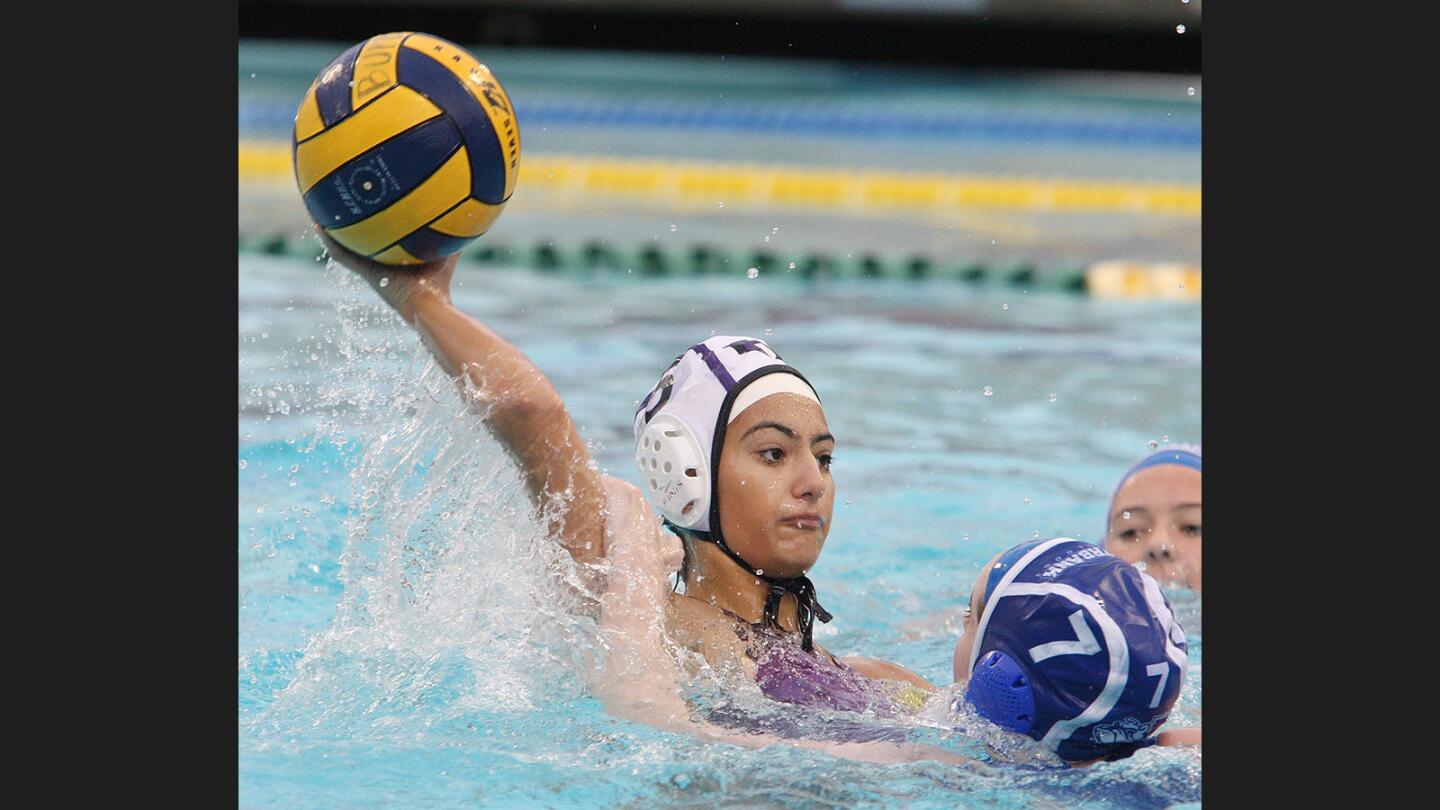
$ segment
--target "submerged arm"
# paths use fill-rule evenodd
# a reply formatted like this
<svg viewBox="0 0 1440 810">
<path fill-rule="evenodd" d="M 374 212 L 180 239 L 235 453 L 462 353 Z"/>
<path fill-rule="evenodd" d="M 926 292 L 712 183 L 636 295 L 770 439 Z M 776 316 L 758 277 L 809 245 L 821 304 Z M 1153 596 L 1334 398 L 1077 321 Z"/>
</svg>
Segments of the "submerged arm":
<svg viewBox="0 0 1440 810">
<path fill-rule="evenodd" d="M 1188 746 L 1201 747 L 1202 731 L 1200 727 L 1184 727 L 1162 731 L 1158 736 L 1158 745 L 1170 747 L 1184 747 Z"/>
<path fill-rule="evenodd" d="M 447 375 L 469 379 L 471 404 L 522 469 L 531 501 L 552 520 L 548 529 L 577 562 L 595 562 L 604 556 L 604 492 L 586 445 L 551 383 L 520 351 L 488 327 L 452 306 L 449 288 L 458 256 L 413 267 L 384 266 L 344 249 L 320 229 L 320 237 L 333 259 L 365 278 L 375 290 L 418 333 Z"/>
<path fill-rule="evenodd" d="M 927 691 L 933 691 L 937 688 L 923 677 L 900 665 L 877 659 L 855 656 L 842 659 L 845 664 L 861 674 L 874 680 L 886 680 L 903 682 Z"/>
</svg>

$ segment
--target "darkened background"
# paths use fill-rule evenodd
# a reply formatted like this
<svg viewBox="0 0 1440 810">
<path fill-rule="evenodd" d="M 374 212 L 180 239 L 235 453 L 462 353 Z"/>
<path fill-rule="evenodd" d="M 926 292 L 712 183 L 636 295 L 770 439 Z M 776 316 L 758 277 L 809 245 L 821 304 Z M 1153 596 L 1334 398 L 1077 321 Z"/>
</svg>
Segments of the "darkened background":
<svg viewBox="0 0 1440 810">
<path fill-rule="evenodd" d="M 475 46 L 486 45 L 806 57 L 931 66 L 1112 70 L 1195 74 L 1201 72 L 1200 0 L 777 0 L 415 0 L 240 0 L 240 37 L 356 41 L 388 29 L 422 30 Z M 1177 24 L 1185 26 L 1184 36 L 1177 36 Z"/>
</svg>

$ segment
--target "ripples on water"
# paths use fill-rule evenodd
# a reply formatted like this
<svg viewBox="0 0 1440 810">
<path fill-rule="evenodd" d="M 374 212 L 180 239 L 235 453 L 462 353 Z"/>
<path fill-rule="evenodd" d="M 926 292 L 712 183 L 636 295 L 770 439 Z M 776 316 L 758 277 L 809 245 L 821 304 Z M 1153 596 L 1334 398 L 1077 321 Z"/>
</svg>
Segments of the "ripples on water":
<svg viewBox="0 0 1440 810">
<path fill-rule="evenodd" d="M 795 749 L 747 750 L 657 731 L 608 716 L 585 690 L 583 673 L 601 653 L 592 624 L 561 584 L 572 566 L 534 520 L 516 470 L 404 326 L 361 283 L 340 271 L 291 260 L 241 257 L 239 686 L 241 803 L 245 806 L 473 805 L 700 806 L 953 806 L 961 794 L 966 806 L 1163 806 L 1200 799 L 1200 756 L 1150 748 L 1130 759 L 1072 772 L 1003 767 L 977 772 L 927 762 L 877 767 Z M 836 620 L 815 632 L 836 654 L 864 654 L 901 661 L 937 683 L 949 684 L 957 607 L 988 556 L 1035 533 L 1097 539 L 1113 478 L 1161 434 L 1199 442 L 1199 315 L 1193 305 L 1111 304 L 1058 296 L 979 294 L 951 285 L 833 284 L 809 288 L 783 280 L 571 280 L 465 267 L 455 302 L 519 345 L 555 382 L 602 467 L 629 478 L 632 405 L 679 349 L 711 333 L 761 334 L 817 384 L 836 437 L 836 525 L 813 577 Z M 1191 670 L 1175 722 L 1199 723 L 1199 598 L 1170 593 L 1190 637 Z M 975 740 L 921 726 L 919 740 L 979 755 Z M 751 712 L 791 711 L 741 695 L 729 697 Z M 722 699 L 698 685 L 691 695 L 702 702 Z"/>
</svg>

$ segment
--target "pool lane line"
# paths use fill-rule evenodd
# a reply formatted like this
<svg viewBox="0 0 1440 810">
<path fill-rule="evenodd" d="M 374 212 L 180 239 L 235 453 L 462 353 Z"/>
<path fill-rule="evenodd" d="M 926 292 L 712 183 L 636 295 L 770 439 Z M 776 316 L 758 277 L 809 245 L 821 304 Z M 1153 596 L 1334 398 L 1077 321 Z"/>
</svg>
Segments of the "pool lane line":
<svg viewBox="0 0 1440 810">
<path fill-rule="evenodd" d="M 1154 116 L 1124 116 L 1070 115 L 1007 109 L 966 110 L 922 109 L 878 105 L 861 108 L 822 103 L 812 104 L 749 102 L 724 103 L 650 99 L 539 98 L 530 100 L 517 112 L 522 130 L 535 126 L 614 127 L 838 138 L 849 140 L 956 141 L 992 143 L 1121 146 L 1149 148 L 1198 149 L 1201 145 L 1201 127 L 1197 114 L 1186 120 L 1167 120 Z M 273 99 L 242 99 L 238 107 L 239 130 L 249 133 L 289 133 L 296 117 L 295 103 Z"/>
<path fill-rule="evenodd" d="M 639 247 L 623 247 L 596 238 L 573 244 L 546 238 L 523 244 L 482 240 L 462 252 L 462 261 L 499 268 L 527 268 L 540 272 L 584 277 L 599 274 L 653 278 L 732 275 L 745 280 L 752 268 L 758 277 L 918 280 L 936 279 L 980 286 L 995 286 L 1088 295 L 1095 298 L 1199 300 L 1201 293 L 1201 269 L 1189 264 L 1109 261 L 1083 266 L 1041 268 L 1027 261 L 993 262 L 939 258 L 922 253 L 886 254 L 870 251 L 841 254 L 813 250 L 794 254 L 763 249 L 741 250 L 703 242 L 673 249 L 649 243 Z M 316 260 L 322 254 L 318 240 L 272 233 L 260 235 L 239 234 L 239 251 Z"/>
<path fill-rule="evenodd" d="M 589 200 L 599 197 L 632 199 L 677 212 L 780 210 L 853 213 L 940 213 L 987 208 L 1038 212 L 1139 214 L 1198 218 L 1202 210 L 1199 184 L 1134 182 L 1119 180 L 993 176 L 859 169 L 550 154 L 522 156 L 517 188 Z M 241 141 L 239 148 L 239 178 L 242 183 L 293 178 L 289 144 Z"/>
</svg>

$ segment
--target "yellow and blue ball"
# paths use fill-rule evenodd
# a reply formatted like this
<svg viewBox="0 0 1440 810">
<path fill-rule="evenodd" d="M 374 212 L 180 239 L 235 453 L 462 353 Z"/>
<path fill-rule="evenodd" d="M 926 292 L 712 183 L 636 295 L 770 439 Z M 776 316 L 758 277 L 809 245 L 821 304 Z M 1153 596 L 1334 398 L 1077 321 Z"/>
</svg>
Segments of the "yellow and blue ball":
<svg viewBox="0 0 1440 810">
<path fill-rule="evenodd" d="M 296 179 L 311 217 L 343 246 L 385 264 L 402 265 L 433 261 L 456 253 L 491 227 L 513 192 L 519 165 L 520 137 L 512 106 L 501 85 L 484 65 L 454 43 L 421 33 L 401 32 L 375 36 L 348 49 L 324 68 L 310 87 L 296 115 L 292 142 Z"/>
</svg>

